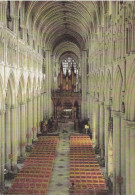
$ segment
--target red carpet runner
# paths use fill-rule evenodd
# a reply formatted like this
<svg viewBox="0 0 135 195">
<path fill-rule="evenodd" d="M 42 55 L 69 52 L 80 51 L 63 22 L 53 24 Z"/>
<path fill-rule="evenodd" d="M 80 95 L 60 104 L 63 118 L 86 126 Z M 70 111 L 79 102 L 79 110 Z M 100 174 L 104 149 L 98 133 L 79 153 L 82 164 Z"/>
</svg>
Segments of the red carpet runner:
<svg viewBox="0 0 135 195">
<path fill-rule="evenodd" d="M 54 160 L 57 147 L 58 146 L 59 138 L 58 136 L 42 136 L 37 140 L 32 151 L 28 157 L 25 161 L 24 165 L 21 170 L 18 174 L 16 178 L 15 178 L 11 187 L 8 191 L 8 194 L 14 194 L 33 195 L 31 194 L 38 195 L 43 195 L 47 194 L 48 187 L 51 175 Z"/>
<path fill-rule="evenodd" d="M 100 167 L 96 159 L 95 153 L 90 139 L 89 136 L 77 136 L 74 135 L 70 136 L 70 191 L 69 195 L 87 195 L 107 195 L 108 193 L 106 187 L 105 181 L 101 173 Z M 72 187 L 71 188 L 73 182 L 74 186 Z"/>
</svg>

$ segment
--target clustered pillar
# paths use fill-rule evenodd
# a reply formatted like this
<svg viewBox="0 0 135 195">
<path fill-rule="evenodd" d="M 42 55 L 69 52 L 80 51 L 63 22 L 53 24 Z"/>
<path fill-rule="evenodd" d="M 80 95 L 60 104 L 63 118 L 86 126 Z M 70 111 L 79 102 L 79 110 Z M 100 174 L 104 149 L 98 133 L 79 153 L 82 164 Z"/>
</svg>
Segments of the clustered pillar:
<svg viewBox="0 0 135 195">
<path fill-rule="evenodd" d="M 81 111 L 82 115 L 81 114 L 82 119 L 86 119 L 88 118 L 87 113 L 87 66 L 86 68 L 87 64 L 87 50 L 83 50 L 82 53 L 82 107 Z"/>
<path fill-rule="evenodd" d="M 121 161 L 121 147 L 120 149 L 121 143 L 121 134 L 120 136 L 121 130 L 121 123 L 120 112 L 114 111 L 113 111 L 113 190 L 114 194 L 120 194 L 120 186 L 119 179 L 121 175 L 120 163 Z"/>
<path fill-rule="evenodd" d="M 98 100 L 95 100 L 94 105 L 93 104 L 94 110 L 93 108 L 94 111 L 91 124 L 92 128 L 93 138 L 93 146 L 96 147 L 96 146 L 99 147 L 99 107 Z"/>
<path fill-rule="evenodd" d="M 100 104 L 100 126 L 99 124 L 100 132 L 100 136 L 99 134 L 100 140 L 99 139 L 100 142 L 100 146 L 101 154 L 101 158 L 105 157 L 104 156 L 104 105 L 102 101 Z"/>
<path fill-rule="evenodd" d="M 40 96 L 38 96 L 37 99 L 38 106 L 37 107 L 37 130 L 39 134 L 40 132 L 40 120 L 41 122 L 40 116 L 41 112 L 40 114 Z"/>
<path fill-rule="evenodd" d="M 10 125 L 11 121 L 10 123 L 11 120 L 10 117 L 11 119 L 10 114 L 10 105 L 6 105 L 5 121 L 5 126 L 6 124 L 5 129 L 5 153 L 6 157 L 5 155 L 6 163 L 5 161 L 6 168 L 9 172 L 11 169 L 11 161 L 10 157 L 11 153 L 11 134 Z"/>
<path fill-rule="evenodd" d="M 133 187 L 135 184 L 135 155 L 132 154 L 135 154 L 135 122 L 133 121 L 126 121 L 126 150 L 125 149 L 126 157 L 126 195 L 128 195 L 135 194 L 135 187 Z"/>
<path fill-rule="evenodd" d="M 17 171 L 17 135 L 16 124 L 16 120 L 17 108 L 14 104 L 11 108 L 11 152 L 13 155 L 12 162 L 11 167 L 12 165 L 12 170 L 15 171 Z"/>
<path fill-rule="evenodd" d="M 108 174 L 108 146 L 109 134 L 109 130 L 108 132 L 109 128 L 109 120 L 111 116 L 110 115 L 110 106 L 109 105 L 105 105 L 105 126 L 104 124 L 105 132 L 105 166 L 107 176 Z"/>
<path fill-rule="evenodd" d="M 27 138 L 27 145 L 30 146 L 32 145 L 32 126 L 33 128 L 32 119 L 33 119 L 32 116 L 32 99 L 28 99 L 27 102 L 27 136 L 26 134 Z"/>
<path fill-rule="evenodd" d="M 0 130 L 1 128 L 0 133 L 0 149 L 1 147 L 0 154 L 0 188 L 3 189 L 4 187 L 4 174 L 5 158 L 5 138 L 4 140 L 5 136 L 5 130 L 4 132 L 5 126 L 5 111 L 1 111 L 0 114 Z"/>
<path fill-rule="evenodd" d="M 21 152 L 21 156 L 24 156 L 25 152 L 25 146 L 26 142 L 25 144 L 26 138 L 26 130 L 25 121 L 26 123 L 25 118 L 25 102 L 22 102 L 20 106 L 20 110 L 21 114 L 20 113 L 21 121 L 21 126 L 20 131 L 21 129 L 20 133 L 20 137 L 21 141 L 20 144 Z"/>
<path fill-rule="evenodd" d="M 50 118 L 52 113 L 52 105 L 51 94 L 51 90 L 52 76 L 52 72 L 51 65 L 52 67 L 51 62 L 51 57 L 53 58 L 53 56 L 51 56 L 51 52 L 52 51 L 47 50 L 46 53 L 46 78 L 47 76 L 46 81 L 46 107 L 47 113 L 46 111 L 47 117 L 48 118 Z"/>
</svg>

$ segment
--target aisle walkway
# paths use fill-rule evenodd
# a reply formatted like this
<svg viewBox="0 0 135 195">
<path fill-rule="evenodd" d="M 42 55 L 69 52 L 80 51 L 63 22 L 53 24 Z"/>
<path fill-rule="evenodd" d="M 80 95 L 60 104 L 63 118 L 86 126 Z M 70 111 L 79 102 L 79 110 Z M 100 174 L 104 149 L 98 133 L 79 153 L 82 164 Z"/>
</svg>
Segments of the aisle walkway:
<svg viewBox="0 0 135 195">
<path fill-rule="evenodd" d="M 69 124 L 59 123 L 59 129 L 58 127 L 59 137 L 59 146 L 58 146 L 56 155 L 53 168 L 52 175 L 50 182 L 48 191 L 47 195 L 68 195 L 69 193 L 69 177 L 70 159 L 69 150 L 70 152 L 69 143 L 70 145 L 69 138 L 70 134 L 75 133 L 74 130 L 73 124 Z M 67 133 L 63 133 L 63 130 L 65 126 L 66 128 Z"/>
</svg>

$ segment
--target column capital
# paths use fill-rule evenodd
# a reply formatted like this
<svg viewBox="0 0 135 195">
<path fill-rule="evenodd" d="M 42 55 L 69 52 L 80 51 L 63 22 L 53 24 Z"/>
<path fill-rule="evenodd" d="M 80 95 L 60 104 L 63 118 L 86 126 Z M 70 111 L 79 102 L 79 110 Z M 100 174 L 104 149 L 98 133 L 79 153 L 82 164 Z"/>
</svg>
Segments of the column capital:
<svg viewBox="0 0 135 195">
<path fill-rule="evenodd" d="M 111 108 L 111 106 L 109 105 L 105 105 L 104 103 L 104 107 L 108 110 L 112 109 Z"/>
<path fill-rule="evenodd" d="M 5 110 L 0 110 L 0 115 L 1 115 L 5 114 Z"/>
<path fill-rule="evenodd" d="M 21 105 L 25 105 L 26 103 L 26 101 L 22 101 L 20 104 Z"/>
<path fill-rule="evenodd" d="M 118 111 L 112 110 L 112 113 L 113 117 L 120 117 L 121 113 L 122 112 Z"/>
<path fill-rule="evenodd" d="M 104 102 L 99 101 L 99 105 L 100 105 L 104 106 Z"/>
<path fill-rule="evenodd" d="M 5 106 L 6 110 L 11 108 L 11 105 L 9 104 L 5 104 Z"/>
<path fill-rule="evenodd" d="M 134 129 L 135 129 L 135 121 L 125 120 L 125 124 L 127 128 L 128 127 Z"/>
<path fill-rule="evenodd" d="M 99 103 L 99 99 L 94 97 L 93 98 L 94 102 Z"/>
<path fill-rule="evenodd" d="M 125 113 L 121 112 L 120 111 L 120 115 L 122 119 L 126 119 L 123 117 L 125 117 Z"/>
<path fill-rule="evenodd" d="M 15 105 L 11 105 L 11 107 L 9 108 L 14 109 L 18 107 L 19 106 Z"/>
<path fill-rule="evenodd" d="M 27 101 L 27 102 L 31 102 L 32 100 L 32 98 L 28 98 Z"/>
</svg>

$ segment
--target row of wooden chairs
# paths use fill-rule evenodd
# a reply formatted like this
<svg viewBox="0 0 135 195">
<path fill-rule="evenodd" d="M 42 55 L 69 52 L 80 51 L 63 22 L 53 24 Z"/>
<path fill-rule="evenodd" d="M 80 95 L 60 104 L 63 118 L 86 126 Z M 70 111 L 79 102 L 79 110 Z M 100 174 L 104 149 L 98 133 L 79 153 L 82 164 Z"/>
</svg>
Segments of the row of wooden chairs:
<svg viewBox="0 0 135 195">
<path fill-rule="evenodd" d="M 21 194 L 27 195 L 31 194 L 36 195 L 46 195 L 47 193 L 48 188 L 51 175 L 56 151 L 58 144 L 59 140 L 58 136 L 50 136 L 52 137 L 46 136 L 48 137 L 39 137 L 39 138 L 34 144 L 32 151 L 28 157 L 25 161 L 23 166 L 19 173 L 17 175 L 12 184 L 11 189 L 10 187 L 7 193 L 11 195 L 16 194 L 22 195 Z M 37 145 L 39 149 L 39 153 L 37 147 Z M 51 145 L 52 147 L 53 145 L 52 150 L 51 149 Z"/>
<path fill-rule="evenodd" d="M 105 181 L 101 173 L 100 167 L 97 161 L 94 150 L 92 146 L 92 143 L 89 137 L 89 136 L 72 135 L 71 137 L 70 135 L 70 187 L 70 195 L 92 194 L 95 195 L 100 194 L 107 195 L 107 190 L 106 186 Z"/>
</svg>

